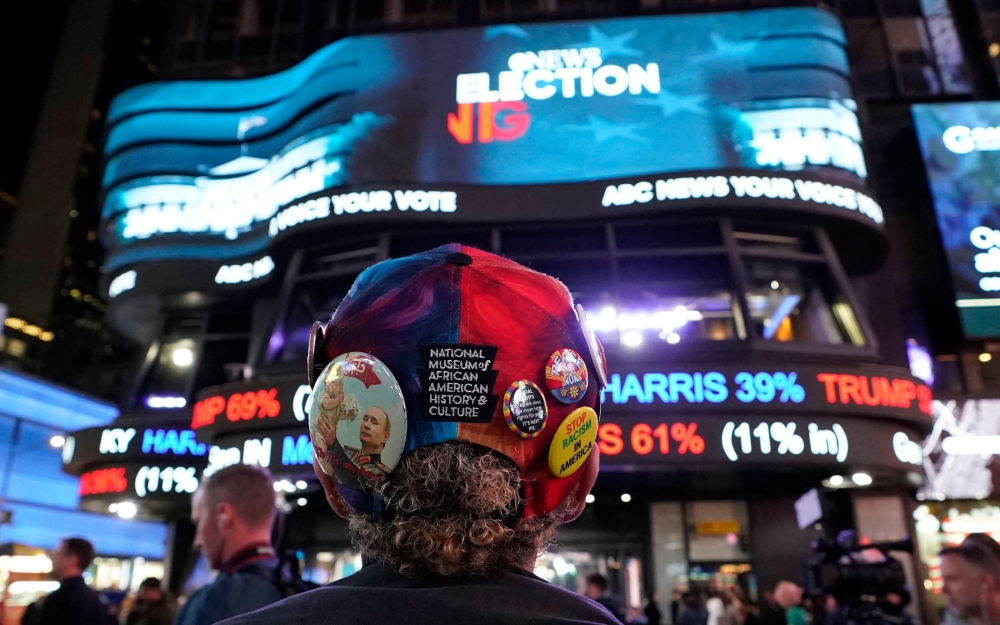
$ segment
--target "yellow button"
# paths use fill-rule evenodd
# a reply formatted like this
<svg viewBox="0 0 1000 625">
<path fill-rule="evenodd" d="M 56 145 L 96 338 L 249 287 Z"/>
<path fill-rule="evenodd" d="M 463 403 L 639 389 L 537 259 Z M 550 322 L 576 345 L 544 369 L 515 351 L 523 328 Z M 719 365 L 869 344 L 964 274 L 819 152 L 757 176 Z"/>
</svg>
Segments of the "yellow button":
<svg viewBox="0 0 1000 625">
<path fill-rule="evenodd" d="M 597 416 L 596 412 L 590 407 L 582 407 L 575 410 L 567 416 L 559 426 L 551 443 L 548 457 L 550 470 L 557 477 L 566 477 L 578 470 L 589 456 L 596 440 L 598 427 Z"/>
</svg>

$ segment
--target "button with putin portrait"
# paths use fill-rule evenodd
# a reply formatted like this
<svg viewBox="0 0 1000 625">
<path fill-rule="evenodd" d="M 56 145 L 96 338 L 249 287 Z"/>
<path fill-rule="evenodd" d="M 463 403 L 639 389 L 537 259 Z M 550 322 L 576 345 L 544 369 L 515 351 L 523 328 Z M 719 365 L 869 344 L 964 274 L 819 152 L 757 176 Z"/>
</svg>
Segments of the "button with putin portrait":
<svg viewBox="0 0 1000 625">
<path fill-rule="evenodd" d="M 383 479 L 396 465 L 402 452 L 407 426 L 405 405 L 400 388 L 394 376 L 383 363 L 373 356 L 359 352 L 351 352 L 337 357 L 326 366 L 316 381 L 309 421 L 310 432 L 318 462 L 323 471 L 332 476 L 337 484 L 352 489 L 369 490 Z"/>
</svg>

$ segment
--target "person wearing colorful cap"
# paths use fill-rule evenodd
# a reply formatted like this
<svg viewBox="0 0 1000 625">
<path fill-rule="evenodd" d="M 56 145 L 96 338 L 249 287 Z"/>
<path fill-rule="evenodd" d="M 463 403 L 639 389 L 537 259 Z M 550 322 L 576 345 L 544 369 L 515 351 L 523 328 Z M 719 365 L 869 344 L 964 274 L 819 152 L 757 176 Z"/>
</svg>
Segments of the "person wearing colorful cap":
<svg viewBox="0 0 1000 625">
<path fill-rule="evenodd" d="M 352 539 L 367 564 L 354 575 L 229 622 L 233 625 L 304 623 L 391 623 L 395 625 L 576 623 L 613 625 L 619 622 L 597 602 L 550 584 L 532 574 L 537 557 L 554 541 L 557 526 L 580 515 L 598 473 L 599 457 L 596 441 L 601 391 L 608 381 L 603 351 L 580 309 L 561 282 L 493 254 L 454 244 L 411 256 L 379 263 L 361 274 L 330 320 L 313 325 L 308 371 L 314 390 L 310 420 L 316 471 L 332 509 L 349 520 Z M 358 407 L 358 414 L 383 413 L 389 422 L 379 461 L 384 470 L 374 471 L 347 450 L 363 448 L 363 419 L 340 418 L 333 438 L 327 415 L 340 402 Z M 345 396 L 330 403 L 327 388 Z"/>
</svg>

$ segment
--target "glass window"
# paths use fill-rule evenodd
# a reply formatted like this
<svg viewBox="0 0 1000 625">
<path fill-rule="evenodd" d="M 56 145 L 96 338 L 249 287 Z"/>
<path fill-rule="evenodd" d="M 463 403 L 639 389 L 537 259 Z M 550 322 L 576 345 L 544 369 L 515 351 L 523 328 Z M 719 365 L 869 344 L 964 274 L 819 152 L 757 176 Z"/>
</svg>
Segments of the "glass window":
<svg viewBox="0 0 1000 625">
<path fill-rule="evenodd" d="M 248 338 L 228 338 L 226 339 L 205 341 L 202 348 L 203 354 L 199 360 L 194 389 L 198 389 L 221 384 L 231 381 L 230 372 L 235 368 L 240 368 L 246 364 L 248 349 Z"/>
<path fill-rule="evenodd" d="M 845 28 L 847 35 L 847 42 L 852 70 L 859 92 L 865 94 L 890 94 L 895 92 L 895 80 L 883 30 L 876 19 L 856 19 L 845 20 Z"/>
<path fill-rule="evenodd" d="M 919 0 L 880 0 L 885 17 L 912 16 L 922 16 L 921 6 Z"/>
<path fill-rule="evenodd" d="M 874 0 L 839 0 L 839 5 L 841 13 L 846 20 L 864 17 L 877 17 L 878 11 Z"/>
<path fill-rule="evenodd" d="M 480 15 L 483 22 L 487 22 L 504 21 L 508 19 L 507 0 L 480 0 Z"/>
<path fill-rule="evenodd" d="M 353 283 L 356 273 L 298 284 L 294 289 L 284 321 L 273 333 L 268 346 L 267 361 L 274 363 L 288 363 L 305 362 L 311 327 L 315 321 L 329 319 Z"/>
<path fill-rule="evenodd" d="M 353 0 L 353 26 L 356 28 L 367 28 L 381 26 L 385 18 L 386 8 L 386 4 L 385 0 Z"/>
<path fill-rule="evenodd" d="M 552 0 L 508 0 L 512 19 L 534 17 L 545 11 L 546 7 L 552 3 Z"/>
<path fill-rule="evenodd" d="M 240 0 L 236 22 L 236 29 L 241 37 L 250 36 L 259 34 L 261 25 L 260 20 L 260 5 L 258 0 Z"/>
<path fill-rule="evenodd" d="M 203 53 L 203 60 L 208 61 L 226 60 L 232 58 L 234 54 L 236 38 L 234 37 L 212 35 L 205 43 Z"/>
<path fill-rule="evenodd" d="M 778 259 L 746 258 L 748 289 L 746 297 L 752 324 L 757 335 L 767 340 L 783 342 L 797 341 L 828 344 L 850 343 L 861 346 L 866 344 L 853 310 L 847 302 L 826 266 L 819 263 L 802 263 Z"/>
<path fill-rule="evenodd" d="M 687 345 L 693 341 L 720 341 L 740 338 L 739 310 L 729 290 L 693 289 L 684 294 L 659 293 L 655 296 L 648 292 L 644 298 L 626 295 L 613 299 L 606 297 L 591 298 L 584 296 L 579 298 L 587 313 L 595 332 L 607 343 L 620 343 L 633 347 L 643 344 Z"/>
<path fill-rule="evenodd" d="M 189 382 L 196 368 L 199 354 L 195 334 L 178 338 L 175 334 L 173 338 L 167 338 L 160 344 L 150 371 L 146 379 L 143 391 L 137 399 L 138 404 L 143 404 L 147 396 L 154 395 L 159 396 L 182 397 L 186 396 Z"/>
<path fill-rule="evenodd" d="M 605 286 L 611 282 L 610 267 L 607 259 L 603 258 L 596 259 L 590 258 L 555 257 L 522 259 L 513 255 L 512 259 L 525 265 L 536 271 L 555 277 L 564 283 L 571 292 L 578 293 L 592 290 L 597 286 Z"/>
<path fill-rule="evenodd" d="M 301 25 L 304 13 L 304 0 L 283 0 L 282 5 L 280 19 L 282 25 L 288 27 L 297 27 Z"/>
<path fill-rule="evenodd" d="M 901 90 L 906 93 L 939 93 L 941 89 L 940 81 L 931 60 L 934 57 L 923 19 L 908 17 L 885 18 L 884 24 L 889 46 L 894 55 Z"/>
<path fill-rule="evenodd" d="M 722 247 L 723 243 L 718 223 L 699 225 L 681 225 L 659 222 L 624 224 L 615 226 L 615 240 L 618 251 L 663 248 Z"/>
<path fill-rule="evenodd" d="M 239 18 L 241 10 L 241 3 L 237 0 L 213 0 L 209 20 L 209 32 L 213 34 L 230 33 L 235 31 L 239 22 Z"/>
<path fill-rule="evenodd" d="M 193 42 L 198 40 L 201 34 L 202 18 L 204 11 L 204 6 L 199 3 L 190 3 L 185 6 L 183 16 L 180 21 L 181 25 L 180 34 L 180 38 L 182 42 Z"/>
<path fill-rule="evenodd" d="M 764 253 L 797 253 L 818 254 L 820 251 L 814 235 L 810 231 L 796 230 L 786 230 L 771 228 L 767 229 L 741 226 L 739 231 L 734 232 L 734 237 L 741 252 L 750 251 Z"/>
<path fill-rule="evenodd" d="M 504 229 L 501 234 L 501 247 L 503 255 L 533 254 L 549 254 L 558 255 L 565 251 L 579 251 L 602 252 L 607 249 L 607 238 L 604 226 L 571 227 L 561 226 L 524 229 Z"/>
<path fill-rule="evenodd" d="M 594 321 L 595 329 L 605 340 L 619 342 L 627 346 L 637 346 L 644 343 L 675 344 L 687 345 L 693 341 L 716 341 L 746 338 L 737 300 L 731 290 L 731 274 L 727 258 L 723 254 L 675 255 L 668 249 L 661 249 L 657 255 L 653 249 L 641 255 L 618 256 L 617 263 L 619 280 L 615 292 L 579 296 Z"/>
<path fill-rule="evenodd" d="M 463 231 L 443 231 L 439 230 L 430 231 L 422 231 L 394 234 L 391 238 L 389 256 L 396 258 L 426 251 L 445 244 L 458 243 L 475 247 L 487 251 L 491 250 L 491 231 L 482 229 Z"/>
</svg>

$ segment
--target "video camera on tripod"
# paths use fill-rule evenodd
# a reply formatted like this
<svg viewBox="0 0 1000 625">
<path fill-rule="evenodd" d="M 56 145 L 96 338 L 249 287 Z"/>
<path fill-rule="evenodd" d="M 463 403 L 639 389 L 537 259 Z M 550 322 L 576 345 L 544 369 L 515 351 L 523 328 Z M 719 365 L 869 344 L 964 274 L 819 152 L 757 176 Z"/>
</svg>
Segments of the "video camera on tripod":
<svg viewBox="0 0 1000 625">
<path fill-rule="evenodd" d="M 910 600 L 905 571 L 902 563 L 890 555 L 891 551 L 914 552 L 913 541 L 909 537 L 893 542 L 860 544 L 854 530 L 845 530 L 838 533 L 836 539 L 822 538 L 812 543 L 814 555 L 805 564 L 805 591 L 816 598 L 823 595 L 833 596 L 838 606 L 831 625 L 879 625 L 887 623 L 898 625 L 912 622 L 912 618 L 904 611 Z M 836 518 L 836 502 L 822 499 L 817 489 L 811 489 L 795 503 L 798 524 L 801 529 L 813 527 L 827 531 L 845 520 Z"/>
<path fill-rule="evenodd" d="M 821 539 L 813 542 L 814 555 L 806 565 L 806 579 L 807 591 L 811 593 L 827 593 L 832 595 L 840 602 L 863 596 L 882 597 L 890 594 L 907 595 L 905 572 L 901 562 L 889 555 L 889 551 L 913 552 L 913 543 L 911 538 L 886 543 L 859 544 L 853 531 L 847 530 L 840 533 L 835 540 Z M 873 550 L 882 554 L 881 561 L 868 561 L 864 558 L 859 558 L 855 555 Z"/>
</svg>

